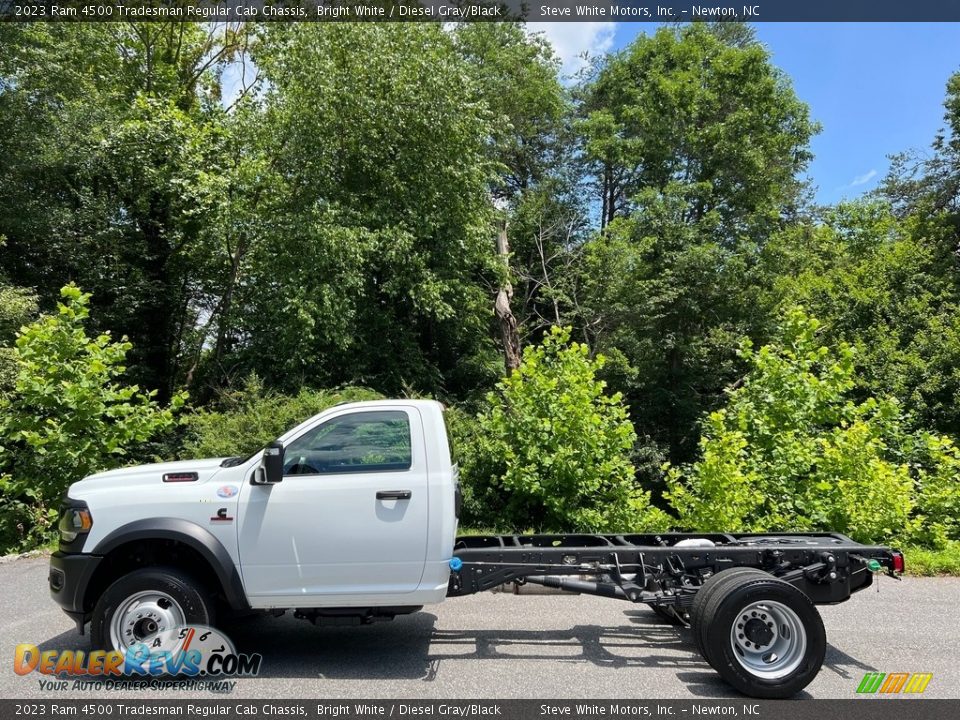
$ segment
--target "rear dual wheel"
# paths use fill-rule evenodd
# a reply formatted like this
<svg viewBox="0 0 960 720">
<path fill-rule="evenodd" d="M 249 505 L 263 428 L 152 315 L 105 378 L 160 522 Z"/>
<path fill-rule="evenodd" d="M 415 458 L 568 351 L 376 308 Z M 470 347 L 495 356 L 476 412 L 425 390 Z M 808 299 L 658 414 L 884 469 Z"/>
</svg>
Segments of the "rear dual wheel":
<svg viewBox="0 0 960 720">
<path fill-rule="evenodd" d="M 816 677 L 823 662 L 826 646 L 825 630 L 818 611 L 808 597 L 794 586 L 755 569 L 739 568 L 721 572 L 709 579 L 698 593 L 691 611 L 694 637 L 703 656 L 725 681 L 746 695 L 759 698 L 788 698 L 799 692 Z"/>
</svg>

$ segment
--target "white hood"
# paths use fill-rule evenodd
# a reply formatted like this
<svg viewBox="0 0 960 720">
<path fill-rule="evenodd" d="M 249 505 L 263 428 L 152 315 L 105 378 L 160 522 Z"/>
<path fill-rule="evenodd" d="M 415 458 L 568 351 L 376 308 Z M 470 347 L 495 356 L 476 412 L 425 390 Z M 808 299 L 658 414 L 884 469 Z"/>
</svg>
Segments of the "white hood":
<svg viewBox="0 0 960 720">
<path fill-rule="evenodd" d="M 198 476 L 196 482 L 202 482 L 210 478 L 220 470 L 224 458 L 193 460 L 158 463 L 120 468 L 93 474 L 72 485 L 67 493 L 71 497 L 81 498 L 84 493 L 109 489 L 127 489 L 133 487 L 164 485 L 174 488 L 182 483 L 163 483 L 163 476 L 167 473 L 180 473 L 195 472 Z"/>
</svg>

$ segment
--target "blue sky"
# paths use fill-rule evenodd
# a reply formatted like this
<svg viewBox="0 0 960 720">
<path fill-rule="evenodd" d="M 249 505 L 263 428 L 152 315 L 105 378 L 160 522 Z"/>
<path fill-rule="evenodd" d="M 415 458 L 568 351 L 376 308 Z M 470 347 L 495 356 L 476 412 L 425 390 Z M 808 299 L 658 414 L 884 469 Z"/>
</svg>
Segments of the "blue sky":
<svg viewBox="0 0 960 720">
<path fill-rule="evenodd" d="M 817 200 L 825 204 L 856 196 L 875 187 L 889 167 L 887 156 L 907 149 L 928 149 L 937 130 L 943 126 L 943 102 L 947 77 L 960 69 L 960 23 L 817 23 L 811 24 L 757 23 L 757 35 L 772 53 L 773 62 L 791 77 L 797 95 L 811 107 L 811 116 L 822 124 L 822 133 L 811 142 L 815 158 L 808 171 L 817 187 Z M 554 23 L 541 25 L 570 72 L 578 66 L 577 54 L 585 50 L 597 53 L 626 46 L 638 33 L 655 31 L 656 25 L 623 23 Z"/>
</svg>

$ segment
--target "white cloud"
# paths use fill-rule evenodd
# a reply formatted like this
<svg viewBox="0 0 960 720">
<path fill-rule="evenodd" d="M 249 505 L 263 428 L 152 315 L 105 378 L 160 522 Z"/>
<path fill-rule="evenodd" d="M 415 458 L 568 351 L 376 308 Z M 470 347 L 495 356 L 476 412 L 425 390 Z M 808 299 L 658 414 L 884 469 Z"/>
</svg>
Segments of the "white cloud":
<svg viewBox="0 0 960 720">
<path fill-rule="evenodd" d="M 586 62 L 583 56 L 585 52 L 592 56 L 608 52 L 613 46 L 616 22 L 592 22 L 588 23 L 568 22 L 553 22 L 551 23 L 528 23 L 526 26 L 529 32 L 542 33 L 552 45 L 557 55 L 562 62 L 562 74 L 569 77 L 585 66 Z"/>
<path fill-rule="evenodd" d="M 876 176 L 877 176 L 878 172 L 876 169 L 872 169 L 869 171 L 861 175 L 856 176 L 851 182 L 849 187 L 855 187 L 866 184 Z"/>
</svg>

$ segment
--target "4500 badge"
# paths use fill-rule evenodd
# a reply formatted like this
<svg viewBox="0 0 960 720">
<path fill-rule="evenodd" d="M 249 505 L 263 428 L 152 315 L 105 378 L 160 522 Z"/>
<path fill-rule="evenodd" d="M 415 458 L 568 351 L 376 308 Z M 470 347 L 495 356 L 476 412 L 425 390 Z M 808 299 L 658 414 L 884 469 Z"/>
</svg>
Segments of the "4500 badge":
<svg viewBox="0 0 960 720">
<path fill-rule="evenodd" d="M 20 644 L 15 647 L 14 671 L 21 676 L 35 671 L 45 675 L 98 677 L 173 676 L 197 677 L 202 676 L 226 677 L 258 675 L 262 661 L 262 655 L 237 653 L 231 641 L 221 632 L 213 628 L 200 625 L 187 625 L 161 630 L 147 612 L 138 621 L 143 625 L 135 630 L 131 640 L 122 651 L 41 650 L 34 644 Z"/>
</svg>

